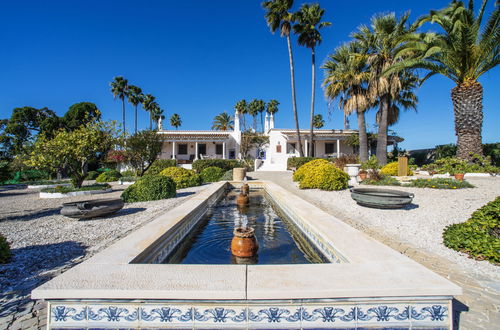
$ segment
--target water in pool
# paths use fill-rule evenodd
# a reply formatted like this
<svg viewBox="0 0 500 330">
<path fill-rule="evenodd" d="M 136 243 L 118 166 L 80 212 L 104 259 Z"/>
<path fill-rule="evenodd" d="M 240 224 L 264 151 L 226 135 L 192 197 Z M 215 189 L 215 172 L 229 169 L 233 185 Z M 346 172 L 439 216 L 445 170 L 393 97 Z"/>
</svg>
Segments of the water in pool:
<svg viewBox="0 0 500 330">
<path fill-rule="evenodd" d="M 178 264 L 298 264 L 327 262 L 326 258 L 308 241 L 294 224 L 276 211 L 274 206 L 266 197 L 262 190 L 250 191 L 250 204 L 244 208 L 236 206 L 236 200 L 239 190 L 232 190 L 220 201 L 208 210 L 205 216 L 170 256 L 165 259 L 163 263 Z M 259 247 L 257 255 L 251 258 L 237 258 L 232 255 L 230 248 L 234 227 L 245 226 L 254 228 Z"/>
</svg>

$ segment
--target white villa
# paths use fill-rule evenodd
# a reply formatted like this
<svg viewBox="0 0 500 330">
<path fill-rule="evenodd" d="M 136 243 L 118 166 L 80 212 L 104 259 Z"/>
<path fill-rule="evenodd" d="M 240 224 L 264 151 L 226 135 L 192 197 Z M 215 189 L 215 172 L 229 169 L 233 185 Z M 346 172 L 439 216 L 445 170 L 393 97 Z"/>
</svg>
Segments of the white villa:
<svg viewBox="0 0 500 330">
<path fill-rule="evenodd" d="M 177 159 L 179 165 L 188 168 L 194 160 L 215 158 L 226 159 L 241 159 L 240 149 L 241 135 L 241 115 L 236 111 L 234 123 L 234 130 L 228 131 L 200 130 L 196 131 L 184 130 L 166 130 L 160 129 L 157 133 L 162 135 L 164 141 L 160 158 L 165 159 Z M 266 114 L 265 119 L 264 134 L 269 136 L 269 143 L 259 150 L 252 150 L 252 156 L 260 161 L 255 162 L 258 171 L 285 171 L 287 167 L 287 158 L 292 157 L 299 157 L 297 146 L 297 135 L 295 129 L 275 129 L 274 116 Z M 342 130 L 326 129 L 314 129 L 314 141 L 312 145 L 309 130 L 300 130 L 301 137 L 305 150 L 306 155 L 309 148 L 313 148 L 313 156 L 322 158 L 331 157 L 339 157 L 345 154 L 352 154 L 358 151 L 346 143 L 347 138 L 354 134 L 358 134 L 357 130 L 346 129 Z M 398 136 L 388 136 L 388 146 L 404 140 Z"/>
</svg>

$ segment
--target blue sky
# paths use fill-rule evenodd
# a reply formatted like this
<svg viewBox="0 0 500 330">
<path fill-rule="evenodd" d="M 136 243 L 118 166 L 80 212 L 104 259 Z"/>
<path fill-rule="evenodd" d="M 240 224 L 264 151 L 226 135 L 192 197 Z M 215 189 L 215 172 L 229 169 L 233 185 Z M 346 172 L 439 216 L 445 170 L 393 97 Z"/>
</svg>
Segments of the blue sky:
<svg viewBox="0 0 500 330">
<path fill-rule="evenodd" d="M 96 103 L 106 119 L 121 120 L 121 103 L 113 99 L 109 86 L 113 77 L 120 75 L 157 97 L 168 118 L 175 112 L 182 117 L 182 129 L 209 129 L 214 116 L 223 111 L 233 112 L 233 105 L 242 98 L 277 99 L 281 104 L 276 119 L 276 127 L 293 128 L 290 90 L 289 65 L 285 40 L 269 32 L 259 0 L 114 1 L 110 0 L 48 1 L 2 1 L 0 13 L 0 37 L 2 48 L 0 55 L 0 118 L 8 118 L 13 108 L 22 106 L 47 107 L 62 115 L 74 102 L 87 101 Z M 412 20 L 430 10 L 445 7 L 448 1 L 427 0 L 413 1 L 348 1 L 320 0 L 321 6 L 326 9 L 325 20 L 332 22 L 332 26 L 323 30 L 323 42 L 317 49 L 317 74 L 316 111 L 326 118 L 326 128 L 343 128 L 343 116 L 334 102 L 330 116 L 321 86 L 323 71 L 318 67 L 336 47 L 349 40 L 349 35 L 358 25 L 368 23 L 372 14 L 412 10 Z M 445 78 L 435 76 L 418 90 L 419 102 L 418 113 L 406 112 L 392 129 L 406 140 L 401 146 L 407 149 L 423 148 L 455 141 L 450 93 L 453 83 Z M 485 90 L 483 138 L 484 142 L 499 142 L 500 102 L 494 95 L 500 85 L 498 66 L 480 79 Z M 298 107 L 302 127 L 307 129 L 310 104 L 311 69 L 309 49 L 299 47 L 294 39 Z M 139 126 L 144 129 L 148 124 L 147 113 L 139 111 Z M 127 105 L 127 127 L 132 130 L 133 114 L 132 107 Z M 374 125 L 374 110 L 367 117 L 369 125 Z M 356 118 L 351 116 L 351 127 L 356 128 Z M 494 5 L 491 0 L 488 9 L 490 13 Z M 295 0 L 295 8 L 303 2 Z"/>
</svg>

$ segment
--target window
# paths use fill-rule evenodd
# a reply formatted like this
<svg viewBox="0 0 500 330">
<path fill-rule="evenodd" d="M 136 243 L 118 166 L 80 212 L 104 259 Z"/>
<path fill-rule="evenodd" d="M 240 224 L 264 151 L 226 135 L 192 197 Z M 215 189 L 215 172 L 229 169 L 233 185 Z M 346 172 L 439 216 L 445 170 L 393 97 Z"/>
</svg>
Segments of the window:
<svg viewBox="0 0 500 330">
<path fill-rule="evenodd" d="M 291 143 L 287 144 L 287 153 L 290 154 L 294 154 L 296 151 L 296 144 L 294 143 Z"/>
<path fill-rule="evenodd" d="M 187 144 L 179 144 L 178 147 L 178 154 L 181 155 L 187 155 L 188 149 L 188 148 Z"/>
<path fill-rule="evenodd" d="M 216 144 L 216 152 L 215 150 L 216 155 L 222 155 L 223 153 L 223 145 L 221 144 Z"/>
<path fill-rule="evenodd" d="M 325 143 L 325 154 L 331 154 L 335 153 L 335 144 L 333 143 Z"/>
</svg>

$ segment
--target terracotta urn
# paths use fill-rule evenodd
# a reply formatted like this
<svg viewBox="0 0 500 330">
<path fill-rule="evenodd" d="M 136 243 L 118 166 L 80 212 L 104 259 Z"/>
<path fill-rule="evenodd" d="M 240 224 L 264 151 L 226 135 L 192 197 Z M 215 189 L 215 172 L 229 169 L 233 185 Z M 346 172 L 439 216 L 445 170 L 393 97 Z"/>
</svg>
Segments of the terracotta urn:
<svg viewBox="0 0 500 330">
<path fill-rule="evenodd" d="M 236 204 L 239 205 L 245 205 L 249 204 L 249 199 L 248 195 L 241 192 L 238 196 L 236 200 Z"/>
<path fill-rule="evenodd" d="M 463 181 L 464 177 L 464 173 L 455 173 L 454 176 L 456 180 Z"/>
<path fill-rule="evenodd" d="M 364 181 L 367 177 L 367 172 L 365 171 L 360 171 L 358 175 L 359 175 L 361 181 Z"/>
<path fill-rule="evenodd" d="M 245 185 L 244 183 L 241 187 L 241 192 L 246 195 L 250 194 L 249 193 L 249 189 L 250 191 L 249 185 L 245 183 Z"/>
<path fill-rule="evenodd" d="M 258 245 L 255 236 L 253 228 L 238 227 L 234 230 L 233 234 L 234 234 L 233 238 L 231 242 L 231 251 L 234 256 L 242 258 L 247 258 L 251 257 L 255 255 L 258 249 Z"/>
</svg>

